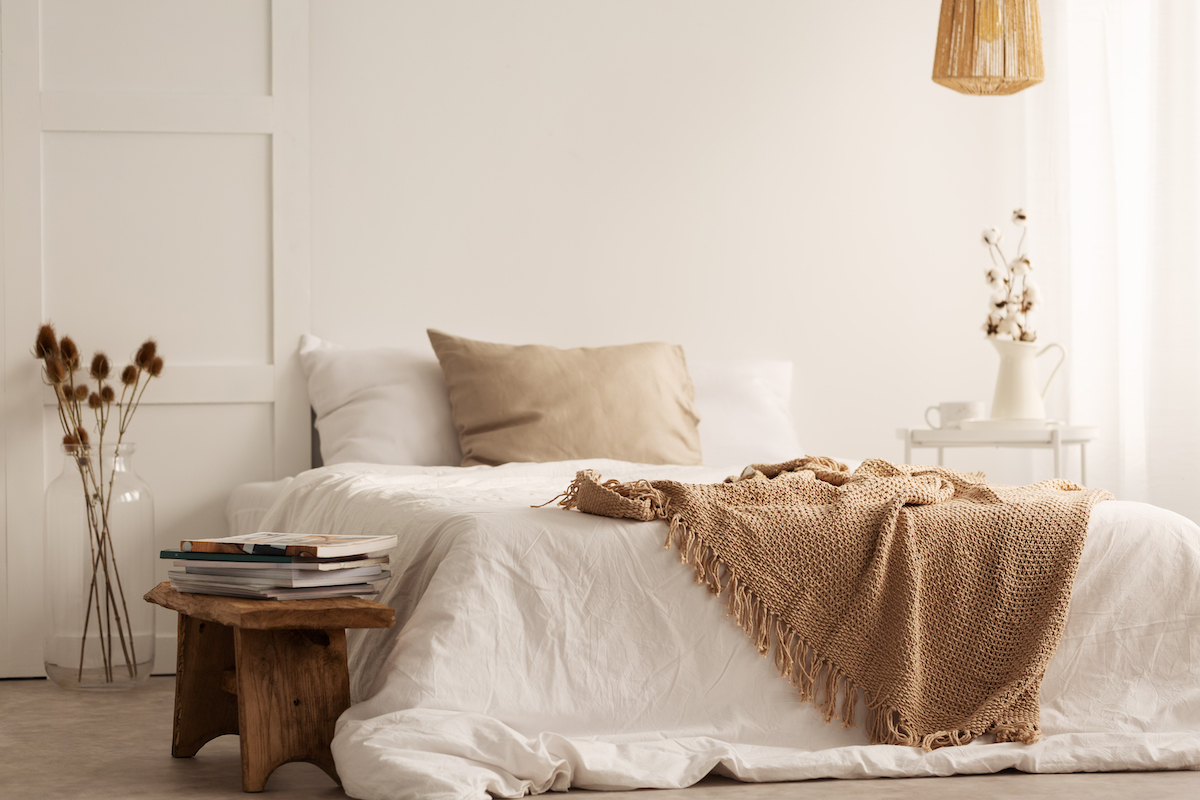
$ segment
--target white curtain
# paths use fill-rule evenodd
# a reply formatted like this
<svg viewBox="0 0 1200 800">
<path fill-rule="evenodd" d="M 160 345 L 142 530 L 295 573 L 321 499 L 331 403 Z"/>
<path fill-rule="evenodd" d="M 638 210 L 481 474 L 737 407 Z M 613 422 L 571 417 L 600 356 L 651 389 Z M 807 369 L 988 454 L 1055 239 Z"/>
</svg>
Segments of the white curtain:
<svg viewBox="0 0 1200 800">
<path fill-rule="evenodd" d="M 1150 501 L 1200 521 L 1200 0 L 1042 0 L 1046 81 L 1026 92 L 1027 183 L 1034 268 L 1048 290 L 1042 327 L 1070 349 L 1066 385 L 1054 399 L 1055 410 L 1075 423 L 1100 425 L 1102 438 L 1089 450 L 1089 484 L 1108 488 L 1121 499 Z"/>
</svg>

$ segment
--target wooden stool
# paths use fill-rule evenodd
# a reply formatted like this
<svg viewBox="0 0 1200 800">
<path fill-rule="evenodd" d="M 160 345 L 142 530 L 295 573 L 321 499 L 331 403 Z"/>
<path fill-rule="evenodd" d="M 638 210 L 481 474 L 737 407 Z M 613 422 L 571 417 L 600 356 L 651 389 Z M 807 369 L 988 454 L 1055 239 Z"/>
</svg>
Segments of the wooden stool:
<svg viewBox="0 0 1200 800">
<path fill-rule="evenodd" d="M 240 735 L 243 791 L 260 793 L 273 769 L 290 761 L 307 761 L 317 765 L 340 784 L 330 749 L 336 719 L 350 704 L 345 628 L 382 628 L 394 625 L 394 611 L 390 607 L 355 597 L 278 601 L 180 593 L 164 581 L 144 596 L 145 600 L 179 612 L 176 684 L 172 752 L 175 757 L 192 757 L 209 740 L 224 734 Z"/>
</svg>

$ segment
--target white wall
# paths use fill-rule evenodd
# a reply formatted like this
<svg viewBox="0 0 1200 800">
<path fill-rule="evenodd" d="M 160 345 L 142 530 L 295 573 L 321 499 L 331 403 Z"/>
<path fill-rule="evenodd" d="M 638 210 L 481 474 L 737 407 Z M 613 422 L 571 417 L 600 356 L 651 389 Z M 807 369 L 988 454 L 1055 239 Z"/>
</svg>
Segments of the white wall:
<svg viewBox="0 0 1200 800">
<path fill-rule="evenodd" d="M 985 299 L 978 231 L 1023 202 L 1022 100 L 957 96 L 929 80 L 939 1 L 831 3 L 820 0 L 541 0 L 402 2 L 395 0 L 0 0 L 3 190 L 4 491 L 0 537 L 0 675 L 40 674 L 41 487 L 60 468 L 30 346 L 37 322 L 50 317 L 85 344 L 122 354 L 148 333 L 159 337 L 169 368 L 135 424 L 139 470 L 156 492 L 159 546 L 218 529 L 230 487 L 299 470 L 306 452 L 307 402 L 295 369 L 294 344 L 303 329 L 345 345 L 384 343 L 425 347 L 425 327 L 496 341 L 594 345 L 654 339 L 681 343 L 696 358 L 784 357 L 797 363 L 795 412 L 808 453 L 900 458 L 894 428 L 918 423 L 924 406 L 942 400 L 990 397 L 996 361 L 978 329 Z M 949 464 L 985 468 L 1004 481 L 1030 477 L 1030 457 L 951 454 Z M 170 664 L 174 620 L 160 613 L 160 668 Z"/>
<path fill-rule="evenodd" d="M 567 0 L 405 2 L 318 0 L 313 5 L 312 45 L 313 327 L 317 335 L 344 343 L 388 342 L 423 346 L 426 326 L 487 340 L 573 345 L 666 339 L 703 358 L 758 356 L 792 359 L 798 364 L 795 408 L 804 445 L 813 453 L 901 458 L 894 428 L 918 423 L 926 406 L 944 399 L 990 398 L 997 360 L 979 330 L 986 300 L 979 230 L 1006 220 L 1023 192 L 1022 99 L 964 97 L 930 81 L 939 1 L 847 3 L 702 0 L 588 2 Z"/>
</svg>

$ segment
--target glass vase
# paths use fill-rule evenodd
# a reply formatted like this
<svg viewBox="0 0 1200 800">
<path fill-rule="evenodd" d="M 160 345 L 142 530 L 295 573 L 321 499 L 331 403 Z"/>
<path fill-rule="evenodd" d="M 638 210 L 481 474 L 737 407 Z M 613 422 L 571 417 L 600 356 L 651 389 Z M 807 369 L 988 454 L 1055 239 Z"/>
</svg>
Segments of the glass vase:
<svg viewBox="0 0 1200 800">
<path fill-rule="evenodd" d="M 60 475 L 47 487 L 45 495 L 45 619 L 44 664 L 47 675 L 63 688 L 105 690 L 134 688 L 148 678 L 154 659 L 154 606 L 141 598 L 154 584 L 154 502 L 147 486 L 134 472 L 129 461 L 136 447 L 129 442 L 118 445 L 62 445 L 63 467 Z"/>
</svg>

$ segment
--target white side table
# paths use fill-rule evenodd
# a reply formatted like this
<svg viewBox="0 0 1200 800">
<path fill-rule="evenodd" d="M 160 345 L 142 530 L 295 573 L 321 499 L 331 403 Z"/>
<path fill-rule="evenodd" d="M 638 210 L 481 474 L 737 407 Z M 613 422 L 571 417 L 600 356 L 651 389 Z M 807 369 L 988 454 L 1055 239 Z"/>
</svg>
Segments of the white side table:
<svg viewBox="0 0 1200 800">
<path fill-rule="evenodd" d="M 1080 483 L 1086 486 L 1086 444 L 1098 438 L 1099 428 L 1090 426 L 1055 426 L 1042 430 L 962 429 L 897 429 L 897 437 L 904 441 L 904 463 L 910 464 L 913 448 L 934 448 L 938 449 L 937 464 L 941 467 L 944 463 L 944 449 L 949 448 L 986 447 L 1001 447 L 1035 449 L 1051 449 L 1054 454 L 1054 478 L 1063 478 L 1063 462 L 1062 453 L 1064 446 L 1078 445 L 1080 449 L 1081 476 Z"/>
</svg>

